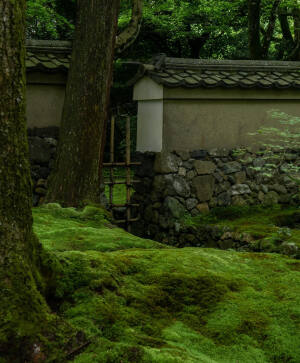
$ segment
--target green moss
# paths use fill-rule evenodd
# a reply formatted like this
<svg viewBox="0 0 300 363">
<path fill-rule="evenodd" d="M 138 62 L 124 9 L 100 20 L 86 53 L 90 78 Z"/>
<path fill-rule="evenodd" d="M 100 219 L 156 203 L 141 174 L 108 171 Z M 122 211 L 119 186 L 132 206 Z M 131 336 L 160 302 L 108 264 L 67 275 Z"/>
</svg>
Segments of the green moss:
<svg viewBox="0 0 300 363">
<path fill-rule="evenodd" d="M 298 208 L 294 207 L 283 207 L 276 205 L 267 209 L 261 206 L 229 207 L 219 208 L 214 209 L 208 214 L 195 217 L 187 216 L 184 222 L 187 226 L 192 226 L 196 229 L 205 225 L 216 225 L 220 227 L 221 235 L 224 228 L 228 230 L 240 233 L 245 233 L 251 235 L 254 240 L 252 245 L 254 251 L 258 251 L 282 253 L 288 254 L 298 258 L 300 249 L 300 229 L 298 228 L 300 224 L 300 213 Z M 288 251 L 288 246 L 285 244 L 292 244 L 296 246 L 295 251 Z"/>
<path fill-rule="evenodd" d="M 74 208 L 62 208 L 57 204 L 46 204 L 45 206 L 33 209 L 33 213 L 35 222 L 34 226 L 34 230 L 39 238 L 47 249 L 51 251 L 86 251 L 90 250 L 103 251 L 111 251 L 120 249 L 137 248 L 168 248 L 153 241 L 141 239 L 133 236 L 125 231 L 116 227 L 111 224 L 111 217 L 105 210 L 98 207 L 88 206 L 81 211 Z"/>
<path fill-rule="evenodd" d="M 107 220 L 97 215 L 102 213 L 97 209 L 90 213 L 52 206 L 35 209 L 35 228 L 45 239 L 40 237 L 45 246 L 55 254 L 59 268 L 59 276 L 52 294 L 51 308 L 57 313 L 52 318 L 64 319 L 67 325 L 61 327 L 58 332 L 52 332 L 52 339 L 64 342 L 69 339 L 73 348 L 80 347 L 83 342 L 89 342 L 72 356 L 67 356 L 66 350 L 55 356 L 56 361 L 83 363 L 98 362 L 155 362 L 162 363 L 175 362 L 206 363 L 251 362 L 300 362 L 299 332 L 300 312 L 300 279 L 298 261 L 274 254 L 241 253 L 210 249 L 188 248 L 179 249 L 163 248 L 158 244 L 129 235 L 130 244 L 120 249 L 120 242 L 124 237 L 124 232 L 111 226 Z M 69 234 L 63 234 L 70 226 L 75 237 L 80 234 L 83 227 L 88 235 L 90 228 L 100 240 L 112 229 L 115 233 L 109 252 L 104 244 L 98 244 L 96 236 L 91 243 L 92 248 L 69 249 Z M 82 331 L 80 339 L 76 331 Z M 59 236 L 55 240 L 55 230 Z"/>
<path fill-rule="evenodd" d="M 198 249 L 143 251 L 121 251 L 108 253 L 88 252 L 81 254 L 83 258 L 91 261 L 86 272 L 91 279 L 73 293 L 71 302 L 62 307 L 61 313 L 73 325 L 84 330 L 88 336 L 92 337 L 93 342 L 86 351 L 76 358 L 74 362 L 88 362 L 91 357 L 97 362 L 110 362 L 117 358 L 121 348 L 130 352 L 133 347 L 143 353 L 136 362 L 178 362 L 185 360 L 192 362 L 224 362 L 233 361 L 254 362 L 270 362 L 278 352 L 296 362 L 300 355 L 296 337 L 300 338 L 297 323 L 300 317 L 299 302 L 299 277 L 290 265 L 290 260 L 277 256 L 267 255 L 268 259 L 256 259 L 257 254 L 240 254 L 209 249 Z M 63 252 L 64 257 L 72 258 L 73 252 Z M 276 339 L 280 342 L 276 351 L 272 348 Z M 286 292 L 279 297 L 279 288 Z M 80 255 L 76 252 L 76 262 Z M 282 339 L 282 331 L 285 335 Z"/>
</svg>

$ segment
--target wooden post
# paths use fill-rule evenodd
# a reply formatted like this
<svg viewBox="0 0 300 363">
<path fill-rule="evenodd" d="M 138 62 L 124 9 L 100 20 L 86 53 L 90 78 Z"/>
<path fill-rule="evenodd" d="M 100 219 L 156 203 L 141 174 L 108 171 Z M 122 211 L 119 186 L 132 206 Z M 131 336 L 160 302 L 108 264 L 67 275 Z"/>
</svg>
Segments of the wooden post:
<svg viewBox="0 0 300 363">
<path fill-rule="evenodd" d="M 131 148 L 130 121 L 130 117 L 127 117 L 126 120 L 126 172 L 126 206 L 127 204 L 126 213 L 126 223 L 127 231 L 131 233 L 131 227 L 130 223 L 131 217 L 131 208 L 130 204 L 131 200 L 131 170 L 130 166 L 131 160 L 131 154 L 130 150 Z"/>
<path fill-rule="evenodd" d="M 110 143 L 110 163 L 114 164 L 114 142 L 115 124 L 115 118 L 116 117 L 112 116 L 111 120 L 111 124 Z M 110 175 L 109 194 L 109 202 L 111 206 L 113 203 L 113 196 L 114 178 L 114 170 L 112 166 L 110 169 Z"/>
</svg>

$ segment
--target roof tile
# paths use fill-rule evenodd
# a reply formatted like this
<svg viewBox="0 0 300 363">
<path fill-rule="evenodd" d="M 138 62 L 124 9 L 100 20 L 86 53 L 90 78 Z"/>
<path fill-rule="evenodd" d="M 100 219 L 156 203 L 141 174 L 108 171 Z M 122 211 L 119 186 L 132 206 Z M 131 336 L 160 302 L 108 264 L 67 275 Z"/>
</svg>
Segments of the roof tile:
<svg viewBox="0 0 300 363">
<path fill-rule="evenodd" d="M 197 87 L 201 88 L 220 87 L 259 88 L 300 88 L 300 66 L 300 62 L 284 62 L 262 61 L 227 61 L 203 60 L 172 58 L 165 57 L 161 65 L 161 69 L 156 71 L 146 71 L 155 81 L 168 87 Z M 173 76 L 169 77 L 160 76 L 166 73 Z"/>
<path fill-rule="evenodd" d="M 27 43 L 26 66 L 28 71 L 32 71 L 39 70 L 51 72 L 56 71 L 67 71 L 69 67 L 71 55 L 71 45 L 69 42 L 53 41 L 28 41 Z"/>
</svg>

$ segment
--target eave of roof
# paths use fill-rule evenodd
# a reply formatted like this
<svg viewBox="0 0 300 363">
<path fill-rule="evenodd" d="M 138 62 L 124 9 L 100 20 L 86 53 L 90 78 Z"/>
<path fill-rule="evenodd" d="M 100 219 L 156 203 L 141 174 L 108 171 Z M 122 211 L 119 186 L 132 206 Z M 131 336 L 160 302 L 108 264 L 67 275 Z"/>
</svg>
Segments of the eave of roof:
<svg viewBox="0 0 300 363">
<path fill-rule="evenodd" d="M 275 88 L 280 89 L 293 88 L 300 89 L 300 62 L 270 61 L 228 60 L 207 60 L 191 59 L 171 58 L 161 55 L 152 59 L 152 64 L 142 64 L 134 80 L 134 84 L 139 79 L 146 75 L 157 83 L 170 88 L 180 87 L 187 88 L 214 88 L 218 87 L 229 88 Z"/>
<path fill-rule="evenodd" d="M 27 72 L 39 71 L 50 72 L 58 72 L 60 71 L 67 72 L 69 68 L 71 56 L 71 42 L 65 41 L 34 40 L 26 40 L 26 66 Z"/>
</svg>

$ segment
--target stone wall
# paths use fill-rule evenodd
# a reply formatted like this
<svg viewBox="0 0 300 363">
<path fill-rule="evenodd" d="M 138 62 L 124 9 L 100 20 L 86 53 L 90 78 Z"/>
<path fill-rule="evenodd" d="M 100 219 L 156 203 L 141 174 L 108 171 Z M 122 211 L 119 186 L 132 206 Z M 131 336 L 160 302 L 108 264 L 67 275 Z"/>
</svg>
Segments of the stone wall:
<svg viewBox="0 0 300 363">
<path fill-rule="evenodd" d="M 48 179 L 55 165 L 55 160 L 58 142 L 59 132 L 59 127 L 51 126 L 50 127 L 40 128 L 28 128 L 28 134 L 29 154 L 31 169 L 31 173 L 33 193 L 33 206 L 37 206 L 43 203 L 47 190 Z M 106 207 L 107 205 L 107 200 L 104 193 L 104 184 L 100 185 L 101 192 L 100 199 L 101 204 Z"/>
<path fill-rule="evenodd" d="M 300 165 L 300 151 L 292 150 L 285 154 L 284 159 L 271 157 L 266 161 L 259 152 L 253 152 L 249 149 L 244 155 L 238 155 L 233 151 L 222 149 L 215 149 L 210 151 L 198 150 L 191 152 L 184 152 L 180 151 L 167 153 L 139 153 L 137 157 L 142 162 L 142 166 L 137 168 L 135 173 L 136 177 L 140 179 L 140 183 L 135 185 L 134 201 L 141 204 L 140 210 L 141 220 L 134 225 L 134 233 L 141 236 L 168 243 L 180 244 L 179 240 L 183 233 L 181 221 L 185 214 L 196 216 L 216 207 L 252 205 L 261 204 L 268 206 L 275 204 L 297 204 L 298 186 L 283 172 L 285 163 L 292 162 Z M 261 170 L 257 171 L 256 168 L 270 162 L 278 164 L 277 171 L 273 176 L 266 176 Z M 198 245 L 195 241 L 191 245 Z M 188 242 L 186 234 L 184 238 Z"/>
<path fill-rule="evenodd" d="M 55 161 L 55 157 L 58 139 L 59 129 L 58 127 L 48 127 L 46 128 L 38 128 L 28 129 L 28 136 L 29 150 L 31 169 L 31 174 L 33 186 L 33 206 L 36 206 L 42 202 L 47 190 L 47 180 L 54 166 Z"/>
</svg>

